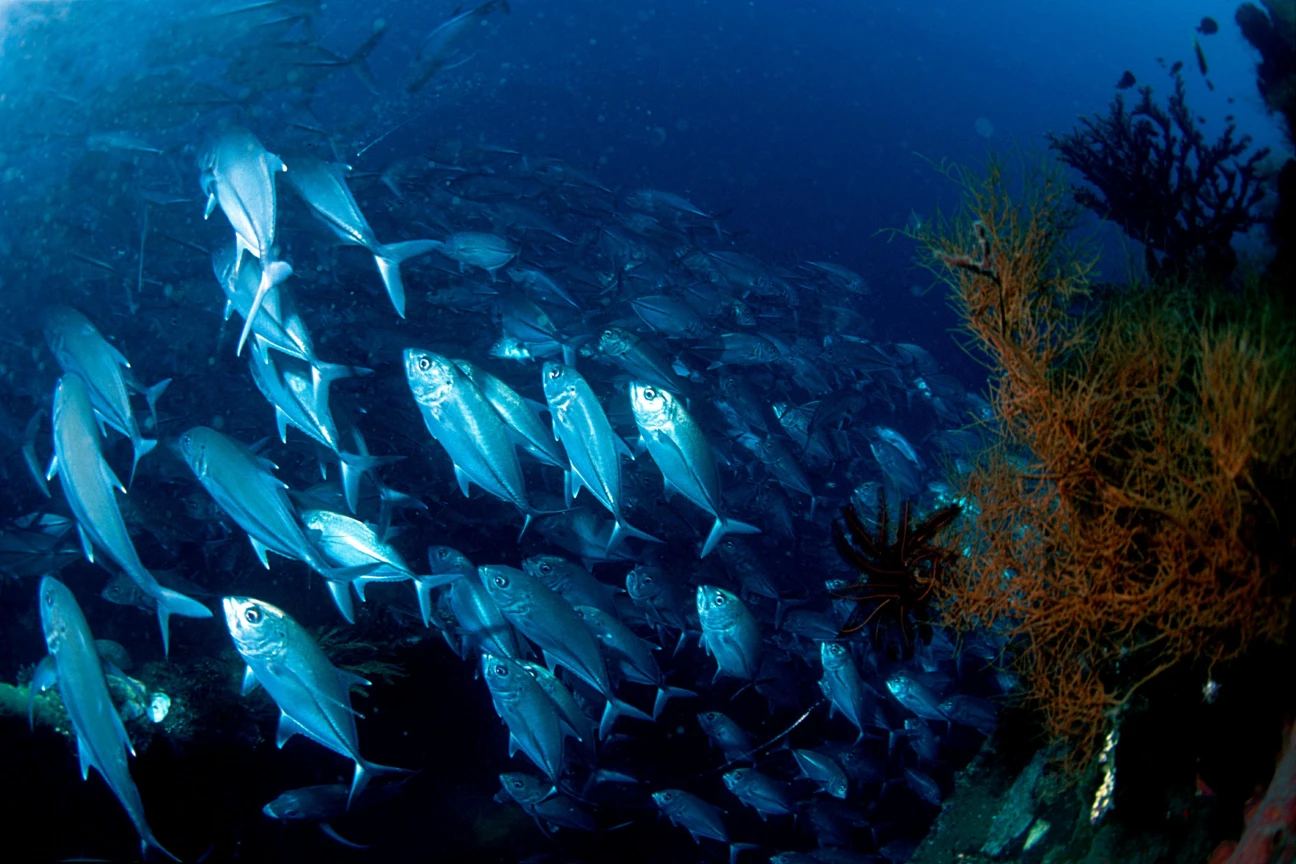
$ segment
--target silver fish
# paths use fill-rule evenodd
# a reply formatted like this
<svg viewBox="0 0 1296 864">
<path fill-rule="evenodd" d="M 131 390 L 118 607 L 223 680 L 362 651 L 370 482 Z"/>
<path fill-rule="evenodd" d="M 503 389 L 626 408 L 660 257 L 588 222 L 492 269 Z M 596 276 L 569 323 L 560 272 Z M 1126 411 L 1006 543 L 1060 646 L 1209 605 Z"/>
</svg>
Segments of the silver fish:
<svg viewBox="0 0 1296 864">
<path fill-rule="evenodd" d="M 408 348 L 404 353 L 405 369 L 408 383 L 429 432 L 442 446 L 451 458 L 456 479 L 463 494 L 468 496 L 470 483 L 475 483 L 494 496 L 514 505 L 526 515 L 522 534 L 538 511 L 530 504 L 514 445 L 503 420 L 481 391 L 450 359 L 429 351 Z"/>
<path fill-rule="evenodd" d="M 568 500 L 574 500 L 583 485 L 612 514 L 615 524 L 606 548 L 609 555 L 628 535 L 656 543 L 660 540 L 628 524 L 622 514 L 621 471 L 620 458 L 622 454 L 631 455 L 623 440 L 614 433 L 601 405 L 585 379 L 572 367 L 550 361 L 542 366 L 542 382 L 553 423 L 555 437 L 562 442 L 570 464 L 567 480 Z"/>
<path fill-rule="evenodd" d="M 505 383 L 495 376 L 466 360 L 454 359 L 453 363 L 475 384 L 495 409 L 510 430 L 518 446 L 541 462 L 561 469 L 566 464 L 553 436 L 527 402 Z"/>
<path fill-rule="evenodd" d="M 606 664 L 597 642 L 574 609 L 559 595 L 525 572 L 504 566 L 482 565 L 477 568 L 480 581 L 505 618 L 540 648 L 549 668 L 561 665 L 602 694 L 607 701 L 600 725 L 600 737 L 606 737 L 618 715 L 625 715 L 647 720 L 652 719 L 614 695 Z"/>
<path fill-rule="evenodd" d="M 223 511 L 248 533 L 249 540 L 264 568 L 269 569 L 268 552 L 302 561 L 324 577 L 336 605 L 349 623 L 355 620 L 348 585 L 355 576 L 364 574 L 365 567 L 336 569 L 325 559 L 306 534 L 286 493 L 287 485 L 272 473 L 278 467 L 267 459 L 253 455 L 238 442 L 210 428 L 199 426 L 186 431 L 179 439 L 180 452 L 199 481 Z"/>
<path fill-rule="evenodd" d="M 824 675 L 818 684 L 825 697 L 831 701 L 830 714 L 838 710 L 855 725 L 859 733 L 856 743 L 863 738 L 865 725 L 871 725 L 874 706 L 867 687 L 849 650 L 845 645 L 837 642 L 824 642 L 821 646 L 821 659 Z"/>
<path fill-rule="evenodd" d="M 439 25 L 425 38 L 418 51 L 414 63 L 416 70 L 406 87 L 409 93 L 417 92 L 439 71 L 444 68 L 453 56 L 459 42 L 488 15 L 497 8 L 501 8 L 506 14 L 510 12 L 507 0 L 489 0 L 477 6 L 463 11 L 458 11 L 450 18 Z"/>
<path fill-rule="evenodd" d="M 156 440 L 143 439 L 132 409 L 128 392 L 128 382 L 121 369 L 130 369 L 130 362 L 105 339 L 89 320 L 77 310 L 66 306 L 54 306 L 45 313 L 45 333 L 48 345 L 63 371 L 78 374 L 86 383 L 95 412 L 101 421 L 131 439 L 134 450 L 132 478 L 139 460 L 156 446 Z M 170 382 L 169 378 L 143 391 L 151 412 L 155 412 L 155 403 Z"/>
<path fill-rule="evenodd" d="M 355 686 L 368 686 L 368 680 L 335 667 L 303 627 L 284 612 L 270 604 L 252 598 L 230 596 L 222 599 L 226 624 L 237 650 L 247 665 L 243 681 L 243 693 L 248 693 L 258 685 L 262 686 L 282 711 L 275 743 L 281 748 L 294 734 L 300 734 L 333 751 L 354 761 L 355 768 L 348 798 L 348 808 L 375 774 L 405 773 L 403 769 L 377 765 L 363 758 L 360 753 L 355 718 L 357 714 L 350 706 L 350 689 Z"/>
<path fill-rule="evenodd" d="M 161 586 L 141 562 L 124 521 L 114 490 L 125 492 L 125 488 L 116 477 L 100 451 L 88 389 L 79 375 L 69 373 L 59 380 L 53 397 L 54 455 L 50 465 L 49 477 L 58 476 L 66 499 L 75 517 L 86 557 L 93 562 L 95 548 L 101 549 L 156 605 L 165 652 L 169 653 L 169 618 L 172 614 L 200 618 L 212 617 L 211 611 L 197 601 Z"/>
<path fill-rule="evenodd" d="M 131 742 L 113 703 L 95 642 L 82 612 L 72 592 L 58 580 L 48 576 L 41 580 L 39 606 L 43 630 L 60 694 L 76 737 L 82 777 L 86 780 L 90 767 L 95 768 L 126 810 L 140 837 L 142 855 L 147 855 L 149 849 L 155 849 L 174 861 L 181 860 L 160 845 L 147 822 L 138 790 L 129 772 L 126 754 L 135 755 Z"/>
<path fill-rule="evenodd" d="M 720 810 L 692 793 L 677 789 L 665 789 L 651 794 L 658 809 L 668 817 L 673 825 L 684 827 L 696 843 L 703 837 L 729 845 L 729 864 L 736 864 L 739 853 L 745 849 L 759 848 L 751 844 L 732 843 L 722 819 Z"/>
<path fill-rule="evenodd" d="M 275 284 L 276 270 L 269 266 L 274 260 L 277 222 L 277 199 L 273 173 L 288 170 L 278 156 L 268 152 L 257 138 L 246 129 L 232 128 L 219 137 L 203 158 L 201 184 L 208 198 L 204 218 L 208 218 L 218 203 L 227 217 L 236 234 L 236 270 L 242 260 L 243 251 L 247 251 L 262 262 L 262 277 L 244 323 L 236 353 L 240 353 L 267 292 Z"/>
<path fill-rule="evenodd" d="M 437 249 L 441 244 L 431 240 L 415 240 L 381 245 L 346 184 L 345 174 L 349 166 L 326 162 L 312 157 L 302 157 L 294 160 L 293 170 L 287 174 L 289 182 L 311 208 L 315 215 L 346 243 L 363 247 L 373 254 L 387 292 L 398 314 L 403 318 L 405 314 L 405 295 L 399 268 L 402 261 Z"/>
<path fill-rule="evenodd" d="M 518 248 L 505 238 L 492 234 L 480 232 L 457 232 L 437 243 L 436 250 L 446 257 L 457 262 L 462 266 L 467 265 L 478 267 L 487 271 L 493 281 L 497 271 L 508 264 L 517 257 Z"/>
<path fill-rule="evenodd" d="M 846 799 L 848 791 L 848 781 L 845 771 L 839 763 L 831 757 L 812 750 L 800 749 L 793 749 L 792 753 L 802 773 L 803 777 L 819 784 L 820 790 L 838 799 Z"/>
<path fill-rule="evenodd" d="M 556 785 L 562 772 L 564 735 L 558 713 L 552 702 L 532 676 L 519 663 L 484 652 L 481 657 L 482 674 L 488 685 L 496 712 L 510 729 L 509 756 L 519 749 Z"/>
<path fill-rule="evenodd" d="M 758 527 L 722 516 L 719 478 L 711 448 L 699 426 L 676 396 L 670 392 L 636 381 L 630 385 L 631 406 L 644 443 L 661 471 L 665 485 L 681 494 L 713 517 L 714 523 L 701 549 L 701 557 L 707 557 L 726 533 L 760 534 Z"/>
<path fill-rule="evenodd" d="M 757 623 L 751 612 L 736 595 L 722 588 L 710 585 L 700 585 L 696 593 L 697 612 L 702 626 L 701 644 L 716 661 L 718 666 L 715 678 L 726 676 L 752 682 L 758 674 L 763 645 Z"/>
<path fill-rule="evenodd" d="M 763 822 L 770 815 L 787 815 L 792 813 L 792 802 L 786 784 L 771 777 L 753 768 L 744 767 L 731 770 L 723 775 L 724 784 L 740 800 L 757 811 Z"/>
<path fill-rule="evenodd" d="M 657 647 L 639 637 L 613 615 L 592 606 L 576 606 L 575 611 L 598 640 L 625 680 L 656 687 L 658 692 L 654 704 L 652 715 L 654 721 L 658 718 L 670 698 L 696 697 L 695 691 L 670 686 L 665 683 L 665 678 L 652 653 Z"/>
</svg>

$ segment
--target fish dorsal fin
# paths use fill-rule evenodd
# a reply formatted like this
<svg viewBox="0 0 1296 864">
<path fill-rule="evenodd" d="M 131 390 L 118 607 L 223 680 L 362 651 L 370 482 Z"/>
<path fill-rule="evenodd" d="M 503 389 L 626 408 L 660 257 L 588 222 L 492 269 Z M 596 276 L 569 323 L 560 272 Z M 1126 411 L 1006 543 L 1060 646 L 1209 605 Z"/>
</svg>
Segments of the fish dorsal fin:
<svg viewBox="0 0 1296 864">
<path fill-rule="evenodd" d="M 246 696 L 258 687 L 260 683 L 256 676 L 252 667 L 249 665 L 245 667 L 241 685 L 241 694 Z"/>
</svg>

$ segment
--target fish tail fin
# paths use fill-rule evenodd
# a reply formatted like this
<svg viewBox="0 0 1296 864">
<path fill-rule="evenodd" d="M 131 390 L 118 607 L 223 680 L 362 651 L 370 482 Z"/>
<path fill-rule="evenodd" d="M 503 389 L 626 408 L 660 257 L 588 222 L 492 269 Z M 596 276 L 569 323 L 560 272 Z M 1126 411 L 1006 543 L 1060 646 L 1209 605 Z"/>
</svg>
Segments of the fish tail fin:
<svg viewBox="0 0 1296 864">
<path fill-rule="evenodd" d="M 328 386 L 332 381 L 350 377 L 358 377 L 371 374 L 373 370 L 364 367 L 341 364 L 327 363 L 316 361 L 311 366 L 313 395 L 318 405 L 322 397 L 326 399 Z"/>
<path fill-rule="evenodd" d="M 415 773 L 407 769 L 381 765 L 361 759 L 357 759 L 352 783 L 347 801 L 348 810 L 354 801 L 364 790 L 372 779 L 377 776 L 401 774 L 409 775 Z"/>
<path fill-rule="evenodd" d="M 405 318 L 405 295 L 399 267 L 404 260 L 433 251 L 441 245 L 437 240 L 414 240 L 381 245 L 373 253 L 387 292 L 399 316 Z"/>
<path fill-rule="evenodd" d="M 753 525 L 736 520 L 718 516 L 703 546 L 700 557 L 704 558 L 711 553 L 724 535 L 729 533 L 748 534 L 761 533 L 761 529 Z"/>
<path fill-rule="evenodd" d="M 625 716 L 646 721 L 652 722 L 653 718 L 637 708 L 615 697 L 607 698 L 604 711 L 600 721 L 599 732 L 600 739 L 606 739 L 616 719 L 621 716 Z"/>
<path fill-rule="evenodd" d="M 658 690 L 654 703 L 652 715 L 653 721 L 657 720 L 667 703 L 672 698 L 688 698 L 697 696 L 696 692 L 689 689 L 666 686 L 661 686 Z"/>
<path fill-rule="evenodd" d="M 354 515 L 357 511 L 360 481 L 363 475 L 381 466 L 396 463 L 405 457 L 398 456 L 379 457 L 341 452 L 339 454 L 341 476 L 345 499 L 349 509 Z"/>
<path fill-rule="evenodd" d="M 156 403 L 163 394 L 171 382 L 172 378 L 166 378 L 149 387 L 145 388 L 143 391 L 153 423 L 154 429 L 156 431 L 157 421 Z"/>
<path fill-rule="evenodd" d="M 145 439 L 137 435 L 133 440 L 134 452 L 132 467 L 128 486 L 133 484 L 133 479 L 138 463 L 142 457 L 146 455 L 154 449 L 158 443 L 156 439 Z"/>
<path fill-rule="evenodd" d="M 271 269 L 267 267 L 263 267 L 260 281 L 242 328 L 236 350 L 236 356 L 240 355 L 251 331 L 253 323 L 264 301 L 266 295 L 275 284 Z"/>
<path fill-rule="evenodd" d="M 622 519 L 617 518 L 605 552 L 610 555 L 627 537 L 634 537 L 645 541 L 659 543 L 664 542 L 659 539 L 630 525 Z"/>
<path fill-rule="evenodd" d="M 195 618 L 210 618 L 213 614 L 210 609 L 198 601 L 178 592 L 159 585 L 157 594 L 153 595 L 156 605 L 164 646 L 164 655 L 169 655 L 169 619 L 172 614 Z"/>
<path fill-rule="evenodd" d="M 344 65 L 349 66 L 363 85 L 373 93 L 378 94 L 379 90 L 367 62 L 368 57 L 381 41 L 386 31 L 386 22 L 379 18 L 375 23 L 373 34 L 363 43 L 344 61 Z"/>
<path fill-rule="evenodd" d="M 148 860 L 149 850 L 154 850 L 167 857 L 170 861 L 179 862 L 182 860 L 160 844 L 146 824 L 140 826 L 141 859 Z"/>
</svg>

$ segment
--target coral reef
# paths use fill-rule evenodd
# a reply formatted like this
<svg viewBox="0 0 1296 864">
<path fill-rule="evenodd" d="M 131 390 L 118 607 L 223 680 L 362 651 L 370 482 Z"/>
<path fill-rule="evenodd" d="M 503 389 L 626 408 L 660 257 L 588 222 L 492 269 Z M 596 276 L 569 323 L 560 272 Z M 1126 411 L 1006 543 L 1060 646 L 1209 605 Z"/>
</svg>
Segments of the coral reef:
<svg viewBox="0 0 1296 864">
<path fill-rule="evenodd" d="M 957 482 L 976 520 L 964 520 L 961 561 L 938 572 L 933 596 L 946 621 L 961 629 L 984 628 L 1006 637 L 1029 704 L 1039 712 L 1049 737 L 1069 743 L 1074 777 L 1094 758 L 1109 729 L 1144 684 L 1179 664 L 1202 661 L 1207 670 L 1263 640 L 1280 640 L 1289 631 L 1291 574 L 1280 565 L 1290 554 L 1291 458 L 1296 451 L 1296 336 L 1270 294 L 1256 288 L 1245 300 L 1173 286 L 1135 287 L 1096 304 L 1090 287 L 1093 258 L 1069 240 L 1078 211 L 1056 166 L 1023 167 L 1019 195 L 1003 161 L 991 160 L 983 176 L 945 169 L 965 190 L 964 208 L 955 218 L 938 220 L 916 235 L 926 250 L 926 263 L 950 286 L 971 350 L 989 363 L 994 442 Z"/>
<path fill-rule="evenodd" d="M 1144 245 L 1147 270 L 1154 279 L 1181 279 L 1192 270 L 1202 271 L 1213 281 L 1230 275 L 1238 261 L 1230 243 L 1235 233 L 1244 232 L 1260 221 L 1257 208 L 1265 192 L 1265 175 L 1259 166 L 1268 154 L 1267 147 L 1249 152 L 1250 136 L 1236 137 L 1236 127 L 1230 122 L 1215 143 L 1208 143 L 1186 103 L 1183 77 L 1176 71 L 1173 92 L 1164 109 L 1152 100 L 1152 87 L 1140 87 L 1140 102 L 1130 111 L 1118 92 L 1107 115 L 1082 119 L 1080 128 L 1063 136 L 1048 135 L 1050 143 L 1064 161 L 1082 174 L 1088 185 L 1075 188 L 1076 200 L 1102 217 L 1118 224 L 1126 234 Z"/>
</svg>

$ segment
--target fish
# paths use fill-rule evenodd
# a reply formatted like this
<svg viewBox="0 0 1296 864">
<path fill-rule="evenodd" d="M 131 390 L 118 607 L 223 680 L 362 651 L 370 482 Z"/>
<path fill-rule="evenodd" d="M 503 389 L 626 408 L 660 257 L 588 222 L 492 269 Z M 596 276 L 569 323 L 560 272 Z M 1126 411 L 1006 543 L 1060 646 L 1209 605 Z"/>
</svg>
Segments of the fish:
<svg viewBox="0 0 1296 864">
<path fill-rule="evenodd" d="M 542 463 L 561 468 L 565 467 L 566 463 L 553 435 L 546 428 L 533 408 L 514 390 L 497 377 L 467 360 L 453 359 L 455 365 L 476 386 L 495 409 L 510 431 L 513 438 L 521 449 Z"/>
<path fill-rule="evenodd" d="M 1211 35 L 1219 31 L 1219 24 L 1212 18 L 1207 16 L 1202 18 L 1195 31 L 1202 35 Z"/>
<path fill-rule="evenodd" d="M 430 569 L 435 577 L 444 574 L 460 574 L 469 577 L 452 581 L 448 591 L 448 602 L 451 612 L 465 634 L 465 639 L 472 647 L 496 656 L 517 659 L 522 657 L 516 634 L 478 578 L 476 567 L 461 553 L 449 547 L 433 546 L 428 549 Z"/>
<path fill-rule="evenodd" d="M 459 263 L 461 268 L 465 265 L 477 267 L 486 271 L 494 282 L 496 272 L 507 265 L 518 256 L 518 248 L 505 238 L 489 233 L 465 231 L 452 234 L 443 241 L 435 241 L 434 249 L 444 256 Z"/>
<path fill-rule="evenodd" d="M 559 593 L 572 607 L 593 606 L 612 616 L 617 616 L 613 595 L 613 589 L 599 581 L 582 565 L 555 555 L 544 554 L 529 557 L 521 562 L 523 571 L 536 578 L 546 587 Z"/>
<path fill-rule="evenodd" d="M 678 492 L 713 518 L 714 522 L 702 546 L 700 555 L 703 559 L 712 552 L 723 537 L 728 533 L 751 534 L 761 533 L 758 527 L 722 515 L 719 478 L 711 448 L 700 427 L 674 393 L 635 380 L 629 387 L 632 410 L 643 442 L 661 472 L 667 490 Z"/>
<path fill-rule="evenodd" d="M 341 784 L 325 784 L 298 788 L 285 791 L 262 807 L 262 814 L 268 818 L 283 822 L 315 822 L 326 836 L 349 848 L 361 849 L 370 848 L 366 845 L 358 844 L 341 837 L 331 825 L 330 820 L 346 813 L 348 808 L 349 787 Z"/>
<path fill-rule="evenodd" d="M 673 393 L 685 393 L 686 384 L 675 371 L 670 362 L 652 344 L 633 333 L 620 327 L 609 327 L 601 334 L 597 344 L 597 355 L 616 363 L 633 379 Z"/>
<path fill-rule="evenodd" d="M 865 726 L 871 723 L 873 710 L 872 700 L 849 649 L 840 642 L 822 642 L 820 653 L 824 674 L 818 685 L 830 704 L 830 715 L 838 710 L 855 725 L 859 733 L 856 744 L 863 739 Z"/>
<path fill-rule="evenodd" d="M 92 405 L 101 422 L 117 430 L 131 440 L 134 452 L 131 476 L 132 481 L 140 459 L 156 448 L 157 440 L 143 439 L 130 403 L 127 380 L 121 369 L 130 369 L 130 363 L 119 350 L 112 346 L 83 314 L 71 307 L 59 305 L 48 308 L 45 315 L 45 332 L 47 343 L 63 371 L 79 375 L 87 385 Z M 150 411 L 155 416 L 155 404 L 172 380 L 168 378 L 144 390 Z"/>
<path fill-rule="evenodd" d="M 652 713 L 652 720 L 658 719 L 670 698 L 685 698 L 698 696 L 694 691 L 667 685 L 663 674 L 652 653 L 656 647 L 636 635 L 613 614 L 591 606 L 575 606 L 575 611 L 604 648 L 606 656 L 613 660 L 615 667 L 626 680 L 655 687 L 657 691 Z"/>
<path fill-rule="evenodd" d="M 756 743 L 749 733 L 730 717 L 718 711 L 711 710 L 698 713 L 697 718 L 699 725 L 707 736 L 711 745 L 720 749 L 727 763 L 745 760 L 750 762 L 752 753 L 756 749 Z"/>
<path fill-rule="evenodd" d="M 40 618 L 49 656 L 37 673 L 44 683 L 56 683 L 76 739 L 82 777 L 86 780 L 90 768 L 94 767 L 125 809 L 140 838 L 142 857 L 153 849 L 174 861 L 181 860 L 160 844 L 146 820 L 141 797 L 129 770 L 126 754 L 135 755 L 133 746 L 112 700 L 98 650 L 84 615 L 71 591 L 60 580 L 47 576 L 41 580 L 39 592 Z M 40 686 L 34 678 L 32 688 Z"/>
<path fill-rule="evenodd" d="M 414 61 L 415 70 L 406 86 L 407 93 L 416 93 L 435 75 L 449 63 L 462 39 L 489 14 L 497 9 L 501 9 L 507 14 L 511 13 L 507 0 L 488 0 L 475 7 L 462 11 L 456 10 L 454 15 L 436 27 L 421 43 Z"/>
<path fill-rule="evenodd" d="M 480 581 L 505 618 L 521 633 L 540 648 L 546 664 L 551 670 L 557 665 L 561 665 L 603 695 L 606 702 L 600 725 L 600 738 L 606 738 L 618 716 L 628 716 L 651 721 L 651 717 L 615 696 L 604 658 L 597 641 L 574 609 L 559 595 L 525 572 L 501 565 L 482 565 L 477 568 Z"/>
<path fill-rule="evenodd" d="M 1194 38 L 1193 43 L 1194 51 L 1197 63 L 1200 73 L 1205 77 L 1208 73 L 1207 62 L 1204 53 L 1198 40 Z"/>
<path fill-rule="evenodd" d="M 792 813 L 792 800 L 785 784 L 754 768 L 742 767 L 726 772 L 723 776 L 724 784 L 738 799 L 755 810 L 764 822 L 769 815 L 788 815 Z"/>
<path fill-rule="evenodd" d="M 804 778 L 819 784 L 821 791 L 835 798 L 845 800 L 848 793 L 848 779 L 844 770 L 838 762 L 830 756 L 807 749 L 793 749 L 792 753 Z"/>
<path fill-rule="evenodd" d="M 347 799 L 347 809 L 375 776 L 411 773 L 406 770 L 370 762 L 360 754 L 355 712 L 350 705 L 350 688 L 369 685 L 369 681 L 334 666 L 306 630 L 282 610 L 266 602 L 244 596 L 228 596 L 221 599 L 226 625 L 237 651 L 246 664 L 243 685 L 244 696 L 258 685 L 263 687 L 281 711 L 275 746 L 281 748 L 296 733 L 353 761 L 355 768 Z"/>
<path fill-rule="evenodd" d="M 542 771 L 556 788 L 563 771 L 564 735 L 558 713 L 553 703 L 533 677 L 517 662 L 483 652 L 481 656 L 482 676 L 488 685 L 495 710 L 510 730 L 509 756 L 519 749 Z"/>
<path fill-rule="evenodd" d="M 729 845 L 729 864 L 736 864 L 739 855 L 743 850 L 759 848 L 755 844 L 731 843 L 719 809 L 693 794 L 679 789 L 665 789 L 652 793 L 652 798 L 659 810 L 667 816 L 673 825 L 685 827 L 696 844 L 703 838 L 711 839 Z"/>
<path fill-rule="evenodd" d="M 848 268 L 830 262 L 816 261 L 808 261 L 806 265 L 816 268 L 825 274 L 832 285 L 857 295 L 866 295 L 870 293 L 867 282 L 862 275 Z"/>
<path fill-rule="evenodd" d="M 301 561 L 325 578 L 330 593 L 341 614 L 350 622 L 354 622 L 354 612 L 349 593 L 351 580 L 366 573 L 366 567 L 336 569 L 324 557 L 307 535 L 287 495 L 287 484 L 271 473 L 278 468 L 266 458 L 253 455 L 240 443 L 209 427 L 196 426 L 183 433 L 177 441 L 180 453 L 195 476 L 220 508 L 248 534 L 249 541 L 263 567 L 269 569 L 268 553 L 272 551 L 285 557 Z"/>
<path fill-rule="evenodd" d="M 899 703 L 922 719 L 939 721 L 947 719 L 940 707 L 939 697 L 921 681 L 904 670 L 898 670 L 886 679 L 887 689 Z"/>
<path fill-rule="evenodd" d="M 1121 77 L 1115 86 L 1119 90 L 1127 89 L 1133 86 L 1136 82 L 1134 74 L 1128 70 L 1126 70 Z"/>
<path fill-rule="evenodd" d="M 310 532 L 316 532 L 316 545 L 339 568 L 366 567 L 369 571 L 350 582 L 363 602 L 366 584 L 377 582 L 416 581 L 420 592 L 428 591 L 464 577 L 464 573 L 450 573 L 435 577 L 415 575 L 398 551 L 380 538 L 373 526 L 341 513 L 328 510 L 310 509 L 301 513 L 303 526 Z"/>
<path fill-rule="evenodd" d="M 217 139 L 203 157 L 200 181 L 207 200 L 204 218 L 208 218 L 218 203 L 234 229 L 236 237 L 235 269 L 241 264 L 243 253 L 248 252 L 261 262 L 262 275 L 240 333 L 236 354 L 240 354 L 251 330 L 251 326 L 277 274 L 271 266 L 274 261 L 277 227 L 277 200 L 274 174 L 289 170 L 278 156 L 269 152 L 250 131 L 236 127 L 228 130 Z"/>
<path fill-rule="evenodd" d="M 114 490 L 125 492 L 125 487 L 115 475 L 100 451 L 88 387 L 79 375 L 71 373 L 60 378 L 55 390 L 53 410 L 53 433 L 54 453 L 47 476 L 49 480 L 57 475 L 66 500 L 75 518 L 85 557 L 93 563 L 95 548 L 100 549 L 155 603 L 165 654 L 169 654 L 169 619 L 172 614 L 197 618 L 212 617 L 212 611 L 194 599 L 161 586 L 141 562 L 124 521 Z"/>
<path fill-rule="evenodd" d="M 750 611 L 735 594 L 717 586 L 704 584 L 697 587 L 696 595 L 697 612 L 702 626 L 701 645 L 717 661 L 717 669 L 713 681 L 725 676 L 751 682 L 758 674 L 763 647 L 758 624 Z"/>
<path fill-rule="evenodd" d="M 576 309 L 581 309 L 580 305 L 565 288 L 560 285 L 554 278 L 542 270 L 531 267 L 516 267 L 508 267 L 506 274 L 513 282 L 542 299 L 549 297 L 556 297 Z"/>
<path fill-rule="evenodd" d="M 518 772 L 509 772 L 498 775 L 503 791 L 534 819 L 543 832 L 550 833 L 545 827 L 545 823 L 576 830 L 595 831 L 597 827 L 595 820 L 587 811 L 565 795 L 553 794 L 553 787 L 548 787 L 536 777 Z"/>
<path fill-rule="evenodd" d="M 528 500 L 525 482 L 508 428 L 495 408 L 473 381 L 450 359 L 430 351 L 409 348 L 403 354 L 407 381 L 428 431 L 449 454 L 460 490 L 467 498 L 472 482 L 494 496 L 517 507 L 525 516 L 521 537 L 534 517 L 542 514 Z"/>
<path fill-rule="evenodd" d="M 402 261 L 439 249 L 441 244 L 432 240 L 412 240 L 389 244 L 379 242 L 346 183 L 347 166 L 307 156 L 293 159 L 293 171 L 287 173 L 289 183 L 310 207 L 314 215 L 346 243 L 363 247 L 373 254 L 387 293 L 399 316 L 405 318 L 405 293 L 399 268 Z"/>
<path fill-rule="evenodd" d="M 624 441 L 615 434 L 600 403 L 587 382 L 574 368 L 548 360 L 542 367 L 542 380 L 556 438 L 561 442 L 569 460 L 566 488 L 569 504 L 584 486 L 613 515 L 614 527 L 607 544 L 607 551 L 610 555 L 628 536 L 656 543 L 661 540 L 630 525 L 622 515 L 622 491 L 620 454 L 631 455 Z"/>
</svg>

